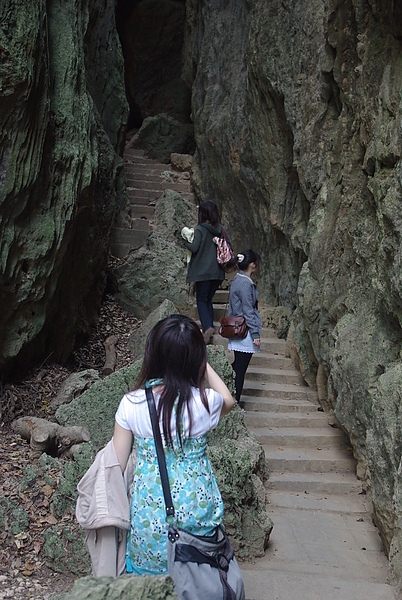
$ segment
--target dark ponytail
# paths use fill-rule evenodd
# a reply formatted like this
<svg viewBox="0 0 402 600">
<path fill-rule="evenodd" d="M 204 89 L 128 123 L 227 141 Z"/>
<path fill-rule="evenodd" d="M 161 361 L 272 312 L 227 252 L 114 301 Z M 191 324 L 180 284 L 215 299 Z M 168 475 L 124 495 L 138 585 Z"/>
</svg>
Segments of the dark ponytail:
<svg viewBox="0 0 402 600">
<path fill-rule="evenodd" d="M 247 249 L 236 255 L 236 264 L 240 270 L 245 271 L 249 267 L 250 263 L 254 262 L 258 266 L 261 261 L 261 257 L 259 253 L 251 249 Z"/>
</svg>

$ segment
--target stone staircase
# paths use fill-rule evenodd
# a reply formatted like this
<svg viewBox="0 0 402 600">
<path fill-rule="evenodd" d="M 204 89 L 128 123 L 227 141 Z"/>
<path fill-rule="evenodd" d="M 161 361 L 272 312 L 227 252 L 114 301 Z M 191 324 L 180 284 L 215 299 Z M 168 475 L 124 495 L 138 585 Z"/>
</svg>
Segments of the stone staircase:
<svg viewBox="0 0 402 600">
<path fill-rule="evenodd" d="M 261 353 L 253 355 L 247 372 L 240 405 L 245 409 L 245 421 L 250 431 L 264 448 L 268 473 L 266 491 L 274 527 L 265 556 L 250 563 L 241 563 L 248 600 L 364 600 L 391 600 L 397 597 L 395 588 L 387 584 L 387 562 L 378 531 L 372 523 L 361 482 L 356 477 L 356 464 L 347 437 L 338 427 L 332 414 L 323 411 L 318 402 L 316 392 L 305 385 L 300 374 L 286 355 L 286 342 L 277 338 L 274 330 L 263 328 L 261 338 Z M 220 317 L 224 313 L 227 292 L 217 291 L 215 308 L 216 328 Z M 217 334 L 213 338 L 213 343 L 227 346 L 227 342 Z"/>
<path fill-rule="evenodd" d="M 185 198 L 191 201 L 195 201 L 195 197 L 191 190 L 189 174 L 179 172 L 174 170 L 172 166 L 161 163 L 155 160 L 146 158 L 143 150 L 130 148 L 128 144 L 124 153 L 127 192 L 130 203 L 132 220 L 130 228 L 114 228 L 112 232 L 111 245 L 111 254 L 119 259 L 124 257 L 144 244 L 152 227 L 152 221 L 157 199 L 168 189 L 179 192 Z"/>
<path fill-rule="evenodd" d="M 300 374 L 294 367 L 290 359 L 286 357 L 286 341 L 278 339 L 272 330 L 264 329 L 262 333 L 261 354 L 254 356 L 247 372 L 242 397 L 242 404 L 246 412 L 245 417 L 247 425 L 264 448 L 269 472 L 267 487 L 271 503 L 278 505 L 295 505 L 297 498 L 303 498 L 312 493 L 342 495 L 361 491 L 361 485 L 355 476 L 356 464 L 347 437 L 337 426 L 334 418 L 320 409 L 316 393 L 305 385 Z"/>
<path fill-rule="evenodd" d="M 288 505 L 296 503 L 296 498 L 302 498 L 311 493 L 344 494 L 361 491 L 361 485 L 355 476 L 356 464 L 346 436 L 337 426 L 335 420 L 330 414 L 322 412 L 318 402 L 316 392 L 305 385 L 300 374 L 294 367 L 290 358 L 286 357 L 286 342 L 277 338 L 275 331 L 263 327 L 261 338 L 261 352 L 253 356 L 247 371 L 241 400 L 241 404 L 245 411 L 245 420 L 249 429 L 264 448 L 269 476 L 267 483 L 267 489 L 271 502 Z M 221 337 L 219 341 L 215 335 L 214 343 L 228 344 Z M 292 503 L 289 498 L 289 493 L 292 497 Z"/>
</svg>

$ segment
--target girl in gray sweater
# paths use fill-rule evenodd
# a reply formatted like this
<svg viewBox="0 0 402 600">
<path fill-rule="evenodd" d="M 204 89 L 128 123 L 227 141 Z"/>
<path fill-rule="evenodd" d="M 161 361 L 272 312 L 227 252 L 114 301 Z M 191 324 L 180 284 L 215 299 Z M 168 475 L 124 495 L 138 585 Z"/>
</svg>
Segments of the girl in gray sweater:
<svg viewBox="0 0 402 600">
<path fill-rule="evenodd" d="M 239 272 L 235 276 L 230 289 L 229 308 L 228 314 L 235 316 L 244 316 L 248 329 L 247 336 L 243 339 L 229 339 L 228 349 L 234 351 L 234 361 L 232 364 L 235 374 L 236 400 L 239 401 L 243 387 L 245 374 L 253 353 L 260 352 L 260 338 L 262 326 L 262 322 L 261 317 L 258 311 L 258 288 L 250 276 L 258 271 L 261 258 L 259 254 L 253 250 L 249 249 L 237 255 Z"/>
</svg>

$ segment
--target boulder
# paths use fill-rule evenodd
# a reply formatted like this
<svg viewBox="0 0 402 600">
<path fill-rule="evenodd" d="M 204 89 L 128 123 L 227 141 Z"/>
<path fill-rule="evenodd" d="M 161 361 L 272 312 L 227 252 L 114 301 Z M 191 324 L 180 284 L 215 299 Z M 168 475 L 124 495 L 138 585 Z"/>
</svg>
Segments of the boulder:
<svg viewBox="0 0 402 600">
<path fill-rule="evenodd" d="M 63 600 L 103 600 L 106 598 L 109 600 L 130 600 L 134 599 L 149 600 L 178 600 L 178 596 L 174 593 L 174 584 L 171 578 L 167 576 L 134 576 L 130 574 L 126 574 L 115 578 L 107 577 L 95 578 L 91 576 L 85 577 L 76 581 L 71 591 L 63 596 Z"/>
<path fill-rule="evenodd" d="M 165 114 L 161 114 L 144 119 L 142 124 L 138 133 L 137 146 L 145 150 L 145 155 L 149 158 L 155 159 L 163 163 L 170 164 L 171 153 L 188 154 L 193 154 L 195 150 L 194 129 L 192 124 L 184 124 Z"/>
<path fill-rule="evenodd" d="M 132 333 L 129 338 L 129 346 L 135 359 L 142 360 L 144 353 L 146 340 L 151 329 L 162 319 L 173 314 L 177 314 L 178 312 L 175 306 L 171 301 L 166 299 L 162 303 L 158 308 L 153 311 L 141 325 L 141 326 Z"/>
<path fill-rule="evenodd" d="M 267 500 L 264 485 L 267 475 L 264 450 L 249 432 L 245 424 L 242 409 L 236 404 L 229 415 L 221 419 L 217 428 L 208 434 L 207 450 L 222 496 L 225 508 L 224 523 L 236 552 L 237 557 L 247 560 L 263 555 L 268 544 L 270 534 L 273 528 L 273 523 L 267 512 Z M 212 367 L 223 379 L 233 394 L 235 390 L 234 385 L 234 373 L 222 346 L 208 345 L 208 361 Z"/>
<path fill-rule="evenodd" d="M 81 394 L 93 384 L 100 379 L 100 377 L 97 371 L 93 369 L 88 369 L 70 375 L 62 384 L 59 391 L 56 396 L 51 402 L 49 406 L 52 409 L 57 409 L 60 405 L 69 403 L 76 397 Z"/>
<path fill-rule="evenodd" d="M 86 391 L 68 404 L 60 406 L 56 412 L 55 417 L 60 425 L 69 426 L 78 424 L 82 425 L 89 431 L 91 441 L 97 451 L 101 448 L 113 437 L 114 423 L 114 417 L 122 396 L 133 388 L 141 367 L 142 361 L 138 361 L 132 365 L 121 369 L 95 383 Z"/>
<path fill-rule="evenodd" d="M 180 234 L 182 227 L 191 226 L 197 221 L 196 207 L 172 190 L 166 190 L 156 203 L 154 218 L 154 228 L 148 237 L 147 244 L 130 254 L 125 262 L 113 269 L 111 276 L 119 303 L 130 313 L 143 320 L 166 299 L 170 300 L 176 307 L 179 312 L 193 315 L 193 299 L 190 293 L 190 287 L 186 282 L 187 267 L 185 250 Z"/>
<path fill-rule="evenodd" d="M 171 164 L 174 169 L 181 172 L 191 172 L 192 164 L 193 157 L 188 154 L 184 154 L 172 153 L 170 159 Z"/>
</svg>

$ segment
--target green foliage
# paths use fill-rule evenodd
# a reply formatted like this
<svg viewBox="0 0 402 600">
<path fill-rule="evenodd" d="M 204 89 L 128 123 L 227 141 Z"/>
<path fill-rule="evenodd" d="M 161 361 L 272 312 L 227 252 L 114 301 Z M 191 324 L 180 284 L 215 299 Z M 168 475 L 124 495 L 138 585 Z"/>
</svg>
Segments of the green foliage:
<svg viewBox="0 0 402 600">
<path fill-rule="evenodd" d="M 33 467 L 32 465 L 28 465 L 24 470 L 24 474 L 19 485 L 19 491 L 24 492 L 33 488 L 37 487 L 36 481 L 38 477 L 38 469 Z"/>
<path fill-rule="evenodd" d="M 174 584 L 172 579 L 167 576 L 148 576 L 134 577 L 128 573 L 117 578 L 108 577 L 96 578 L 90 576 L 78 580 L 71 591 L 64 596 L 62 600 L 141 600 L 178 600 L 178 596 L 174 593 Z"/>
<path fill-rule="evenodd" d="M 51 484 L 55 482 L 51 475 L 51 471 L 56 469 L 59 473 L 59 480 L 57 488 L 53 495 L 50 507 L 52 514 L 59 518 L 63 517 L 67 512 L 74 513 L 77 496 L 77 484 L 93 462 L 95 456 L 95 452 L 91 443 L 83 443 L 74 455 L 74 461 L 67 461 L 51 457 L 43 453 L 38 462 L 38 467 L 43 471 L 42 478 Z M 38 477 L 38 471 L 36 471 L 36 477 Z"/>
<path fill-rule="evenodd" d="M 19 507 L 18 502 L 15 498 L 0 497 L 0 528 L 3 532 L 5 529 L 6 519 L 8 523 L 8 536 L 13 537 L 27 530 L 29 525 L 29 517 L 25 510 L 20 505 Z"/>
<path fill-rule="evenodd" d="M 69 526 L 61 527 L 56 525 L 47 529 L 44 534 L 45 542 L 43 548 L 46 561 L 49 567 L 58 572 L 64 572 L 68 570 L 79 576 L 86 575 L 91 571 L 91 564 L 85 541 L 84 531 L 77 525 L 73 527 Z"/>
</svg>

